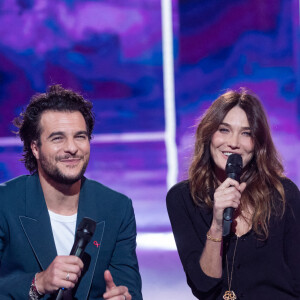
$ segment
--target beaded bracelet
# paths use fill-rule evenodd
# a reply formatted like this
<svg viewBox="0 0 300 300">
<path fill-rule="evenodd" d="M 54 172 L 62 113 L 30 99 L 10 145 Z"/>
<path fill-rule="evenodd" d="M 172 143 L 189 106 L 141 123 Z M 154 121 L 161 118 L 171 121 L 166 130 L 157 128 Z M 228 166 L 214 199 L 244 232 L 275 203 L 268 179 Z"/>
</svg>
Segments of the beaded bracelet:
<svg viewBox="0 0 300 300">
<path fill-rule="evenodd" d="M 207 233 L 206 235 L 207 239 L 212 241 L 215 242 L 221 242 L 222 240 L 222 238 L 214 238 Z"/>
<path fill-rule="evenodd" d="M 43 297 L 43 294 L 40 293 L 37 288 L 35 282 L 36 284 L 36 275 L 37 275 L 36 273 L 31 283 L 31 284 L 29 292 L 29 299 L 32 300 L 38 300 Z"/>
</svg>

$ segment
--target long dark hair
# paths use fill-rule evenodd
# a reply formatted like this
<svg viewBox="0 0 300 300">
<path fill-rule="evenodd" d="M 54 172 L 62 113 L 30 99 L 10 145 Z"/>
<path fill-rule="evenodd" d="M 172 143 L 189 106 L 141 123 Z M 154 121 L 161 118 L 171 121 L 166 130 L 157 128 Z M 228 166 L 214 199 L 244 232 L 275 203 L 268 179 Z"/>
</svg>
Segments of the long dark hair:
<svg viewBox="0 0 300 300">
<path fill-rule="evenodd" d="M 257 234 L 266 238 L 268 237 L 268 226 L 270 218 L 272 212 L 283 216 L 285 205 L 285 199 L 283 187 L 279 179 L 283 176 L 283 167 L 273 142 L 267 118 L 261 103 L 256 95 L 245 89 L 241 89 L 237 91 L 230 90 L 223 94 L 213 102 L 203 116 L 197 128 L 194 154 L 189 171 L 189 179 L 191 192 L 194 202 L 198 205 L 205 205 L 212 207 L 213 203 L 210 197 L 210 192 L 217 187 L 217 180 L 213 170 L 213 162 L 210 153 L 210 144 L 213 134 L 218 130 L 219 126 L 227 114 L 233 107 L 238 106 L 245 111 L 250 125 L 254 146 L 254 155 L 249 165 L 241 177 L 241 181 L 246 182 L 247 186 L 242 196 L 241 206 L 254 208 L 252 220 L 253 229 Z M 278 198 L 281 204 L 282 205 L 278 205 Z"/>
<path fill-rule="evenodd" d="M 37 169 L 37 162 L 32 152 L 31 147 L 32 141 L 37 141 L 40 146 L 40 133 L 41 135 L 40 121 L 42 113 L 46 111 L 79 111 L 84 117 L 87 129 L 89 139 L 91 139 L 95 120 L 94 119 L 94 115 L 92 111 L 92 103 L 86 100 L 79 94 L 63 88 L 59 85 L 53 85 L 48 88 L 47 93 L 37 94 L 32 97 L 29 104 L 19 117 L 15 118 L 13 122 L 15 126 L 19 129 L 16 133 L 18 134 L 23 142 L 23 156 L 22 160 L 30 173 L 34 173 Z"/>
</svg>

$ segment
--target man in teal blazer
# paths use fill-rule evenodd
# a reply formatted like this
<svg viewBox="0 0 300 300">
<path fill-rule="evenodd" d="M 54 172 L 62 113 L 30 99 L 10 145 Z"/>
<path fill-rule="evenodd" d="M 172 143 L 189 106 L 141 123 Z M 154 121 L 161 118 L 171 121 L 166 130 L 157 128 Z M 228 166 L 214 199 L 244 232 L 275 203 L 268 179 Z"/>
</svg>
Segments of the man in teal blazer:
<svg viewBox="0 0 300 300">
<path fill-rule="evenodd" d="M 24 164 L 33 175 L 22 176 L 0 185 L 0 299 L 56 299 L 58 290 L 64 289 L 64 299 L 112 299 L 141 300 L 141 281 L 136 254 L 136 225 L 131 200 L 125 196 L 83 176 L 88 163 L 90 151 L 90 142 L 94 121 L 90 103 L 74 92 L 56 85 L 49 88 L 47 93 L 33 96 L 23 115 L 15 120 L 21 138 L 24 143 Z M 84 217 L 88 217 L 96 221 L 96 230 L 81 259 L 77 257 L 69 255 L 77 226 Z M 52 215 L 59 216 L 59 224 L 57 225 Z M 70 224 L 69 219 L 75 218 L 74 229 Z"/>
</svg>

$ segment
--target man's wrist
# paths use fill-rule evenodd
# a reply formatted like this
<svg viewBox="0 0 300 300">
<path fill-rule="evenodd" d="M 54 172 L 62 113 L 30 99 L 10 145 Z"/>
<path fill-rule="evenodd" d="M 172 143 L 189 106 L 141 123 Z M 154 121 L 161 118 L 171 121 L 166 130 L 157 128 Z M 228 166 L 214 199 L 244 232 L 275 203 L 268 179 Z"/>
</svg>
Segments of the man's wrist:
<svg viewBox="0 0 300 300">
<path fill-rule="evenodd" d="M 29 292 L 29 299 L 32 300 L 37 300 L 42 298 L 43 296 L 43 295 L 38 289 L 36 285 L 36 277 L 38 273 L 36 273 L 31 283 L 31 284 Z"/>
</svg>

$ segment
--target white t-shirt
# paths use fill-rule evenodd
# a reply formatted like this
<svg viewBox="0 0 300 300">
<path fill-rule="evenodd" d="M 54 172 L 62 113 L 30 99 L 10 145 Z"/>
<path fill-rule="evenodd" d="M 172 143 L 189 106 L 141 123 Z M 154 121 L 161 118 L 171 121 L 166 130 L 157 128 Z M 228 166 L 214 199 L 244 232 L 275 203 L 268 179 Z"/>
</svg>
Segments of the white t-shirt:
<svg viewBox="0 0 300 300">
<path fill-rule="evenodd" d="M 69 216 L 60 215 L 48 210 L 50 217 L 51 225 L 58 256 L 59 255 L 69 255 L 72 248 L 74 242 L 75 232 L 76 226 L 77 214 L 76 214 Z"/>
</svg>

